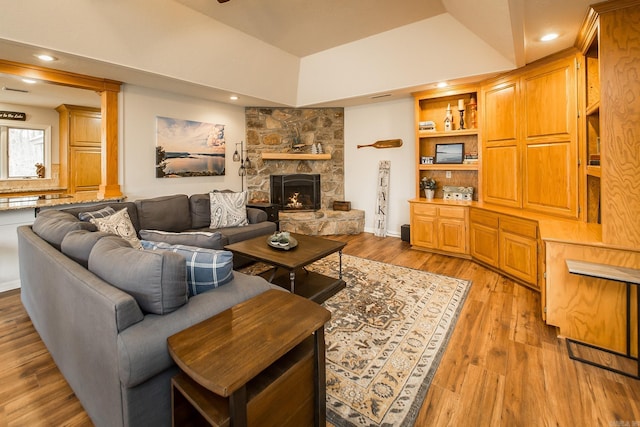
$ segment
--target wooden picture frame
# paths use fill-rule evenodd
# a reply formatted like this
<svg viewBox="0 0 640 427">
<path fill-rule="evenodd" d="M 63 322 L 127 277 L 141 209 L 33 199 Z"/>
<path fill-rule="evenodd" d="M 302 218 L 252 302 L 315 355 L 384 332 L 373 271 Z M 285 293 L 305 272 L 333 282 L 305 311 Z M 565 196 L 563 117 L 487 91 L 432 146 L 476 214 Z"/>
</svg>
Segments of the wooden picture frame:
<svg viewBox="0 0 640 427">
<path fill-rule="evenodd" d="M 451 143 L 449 144 L 436 144 L 436 149 L 435 153 L 434 164 L 459 164 L 463 163 L 464 157 L 464 143 Z"/>
</svg>

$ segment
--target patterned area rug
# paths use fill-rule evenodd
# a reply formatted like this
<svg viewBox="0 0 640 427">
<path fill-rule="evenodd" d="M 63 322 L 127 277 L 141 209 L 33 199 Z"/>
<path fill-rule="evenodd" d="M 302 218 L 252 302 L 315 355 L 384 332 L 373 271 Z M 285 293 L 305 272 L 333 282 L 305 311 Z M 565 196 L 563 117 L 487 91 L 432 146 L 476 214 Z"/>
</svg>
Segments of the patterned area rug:
<svg viewBox="0 0 640 427">
<path fill-rule="evenodd" d="M 325 302 L 324 306 L 332 312 L 332 318 L 325 328 L 327 371 L 327 420 L 336 426 L 413 426 L 472 282 L 378 262 L 343 254 L 343 278 L 348 286 Z M 334 254 L 309 266 L 309 270 L 335 277 L 338 270 L 338 255 Z M 261 267 L 255 266 L 246 271 L 255 274 Z"/>
</svg>

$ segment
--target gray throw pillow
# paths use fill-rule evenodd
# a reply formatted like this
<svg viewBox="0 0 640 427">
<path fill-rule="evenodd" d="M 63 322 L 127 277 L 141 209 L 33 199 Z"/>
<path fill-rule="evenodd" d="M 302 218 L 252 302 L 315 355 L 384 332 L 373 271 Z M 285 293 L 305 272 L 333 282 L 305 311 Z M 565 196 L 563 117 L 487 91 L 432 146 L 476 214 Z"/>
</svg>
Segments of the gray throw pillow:
<svg viewBox="0 0 640 427">
<path fill-rule="evenodd" d="M 118 236 L 108 236 L 99 240 L 94 246 L 90 254 L 88 262 L 88 269 L 102 279 L 133 296 L 140 307 L 144 312 L 163 315 L 174 311 L 186 303 L 188 299 L 188 293 L 186 279 L 186 270 L 184 257 L 168 251 L 147 251 L 133 249 L 128 242 Z"/>
<path fill-rule="evenodd" d="M 248 225 L 246 204 L 247 196 L 246 192 L 233 193 L 221 192 L 210 192 L 210 199 L 211 221 L 210 228 L 215 229 L 227 227 L 245 226 Z"/>
<path fill-rule="evenodd" d="M 187 282 L 189 290 L 189 296 L 193 296 L 221 286 L 233 280 L 233 254 L 229 251 L 207 249 L 184 245 L 172 245 L 162 242 L 152 242 L 144 240 L 141 243 L 145 249 L 155 251 L 170 251 L 183 256 L 186 261 L 187 278 Z"/>
<path fill-rule="evenodd" d="M 224 245 L 222 239 L 224 238 L 220 232 L 208 232 L 200 231 L 176 233 L 157 230 L 140 230 L 140 239 L 157 242 L 163 242 L 175 245 L 184 245 L 212 249 L 223 249 Z"/>
</svg>

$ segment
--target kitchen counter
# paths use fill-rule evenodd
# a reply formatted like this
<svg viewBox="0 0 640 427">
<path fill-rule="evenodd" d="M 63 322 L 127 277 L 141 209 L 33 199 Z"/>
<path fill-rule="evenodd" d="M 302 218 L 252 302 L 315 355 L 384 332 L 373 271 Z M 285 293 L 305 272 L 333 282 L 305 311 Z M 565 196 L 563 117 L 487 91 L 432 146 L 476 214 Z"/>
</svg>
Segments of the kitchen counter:
<svg viewBox="0 0 640 427">
<path fill-rule="evenodd" d="M 107 198 L 100 198 L 93 192 L 81 193 L 71 194 L 61 193 L 25 195 L 21 196 L 4 195 L 0 197 L 0 212 L 7 211 L 30 209 L 34 209 L 39 210 L 43 208 L 55 207 L 65 205 L 69 205 L 89 203 L 95 203 L 109 201 L 119 201 L 124 199 L 124 196 Z"/>
</svg>

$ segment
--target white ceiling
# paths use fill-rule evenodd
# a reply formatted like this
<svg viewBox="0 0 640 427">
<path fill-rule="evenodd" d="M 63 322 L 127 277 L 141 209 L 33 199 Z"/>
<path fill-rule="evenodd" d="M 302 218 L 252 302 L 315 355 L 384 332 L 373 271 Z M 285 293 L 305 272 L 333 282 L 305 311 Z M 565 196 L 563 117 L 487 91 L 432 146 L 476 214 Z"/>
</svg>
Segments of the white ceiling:
<svg viewBox="0 0 640 427">
<path fill-rule="evenodd" d="M 300 0 L 231 0 L 222 4 L 214 0 L 176 0 L 181 3 L 210 17 L 299 57 L 306 56 L 444 13 L 445 9 L 440 0 L 323 0 L 318 1 Z"/>
<path fill-rule="evenodd" d="M 348 44 L 358 46 L 359 41 L 412 24 L 443 14 L 448 14 L 516 67 L 569 47 L 573 45 L 578 30 L 587 12 L 591 0 L 323 0 L 314 2 L 307 0 L 232 0 L 222 4 L 214 0 L 163 0 L 167 3 L 181 4 L 209 19 L 212 25 L 226 25 L 304 60 L 317 54 Z M 162 71 L 137 69 L 103 60 L 92 59 L 82 55 L 74 55 L 48 48 L 61 59 L 50 67 L 126 82 L 227 103 L 232 90 L 200 82 L 196 79 L 175 78 Z M 63 103 L 88 103 L 87 97 L 75 100 L 78 93 L 68 95 L 74 99 L 60 98 L 60 87 L 51 85 L 28 86 L 33 104 L 56 105 Z M 0 59 L 36 64 L 33 46 L 14 40 L 4 39 L 0 28 Z M 278 102 L 260 97 L 253 98 L 251 93 L 243 93 L 241 105 L 278 105 Z M 24 94 L 2 90 L 0 94 L 0 102 L 24 103 Z M 335 105 L 349 105 L 372 102 L 371 93 L 352 99 L 333 99 Z M 432 44 L 447 45 L 449 38 L 444 34 L 440 37 L 424 41 L 424 50 L 415 55 L 427 55 Z M 10 77 L 0 75 L 0 86 L 23 88 L 24 84 Z M 408 96 L 410 91 L 422 89 L 418 84 L 399 90 L 396 86 L 388 89 L 396 96 Z M 556 41 L 546 44 L 539 41 L 539 37 L 550 30 L 561 35 Z M 449 55 L 454 58 L 460 46 L 452 43 Z M 139 16 L 140 31 L 144 31 L 146 16 Z M 435 82 L 423 81 L 424 89 Z M 235 40 L 227 40 L 232 46 Z M 446 71 L 446 63 L 440 65 Z"/>
</svg>

